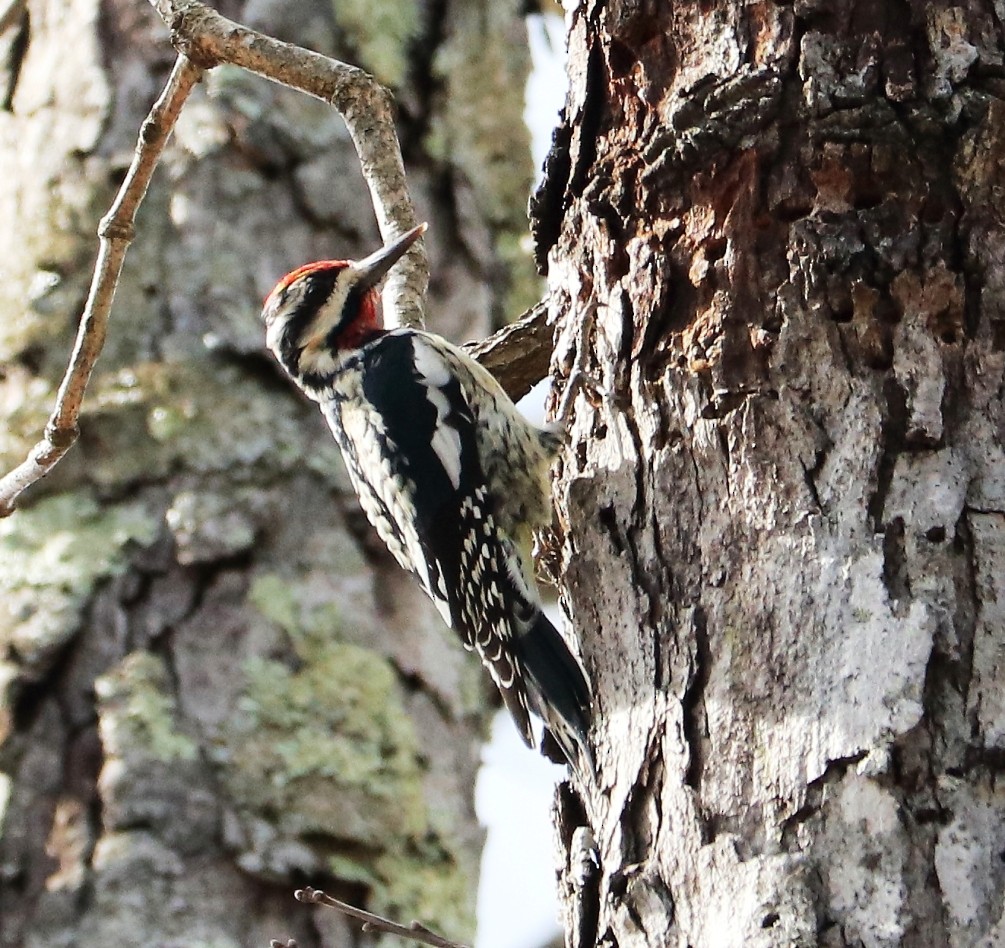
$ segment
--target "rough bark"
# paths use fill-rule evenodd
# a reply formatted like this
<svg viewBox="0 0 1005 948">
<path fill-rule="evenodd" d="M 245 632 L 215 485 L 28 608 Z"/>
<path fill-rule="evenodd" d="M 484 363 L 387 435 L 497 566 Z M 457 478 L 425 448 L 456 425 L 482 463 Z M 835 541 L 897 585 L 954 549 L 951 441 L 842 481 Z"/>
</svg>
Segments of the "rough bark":
<svg viewBox="0 0 1005 948">
<path fill-rule="evenodd" d="M 551 317 L 558 330 L 552 371 L 570 395 L 571 445 L 561 465 L 556 550 L 567 609 L 596 688 L 599 781 L 579 796 L 566 786 L 557 797 L 569 939 L 576 946 L 992 946 L 1005 941 L 1005 755 L 1005 404 L 1005 228 L 1001 212 L 1005 172 L 1005 11 L 1000 3 L 672 3 L 587 0 L 568 5 L 571 91 L 535 211 L 538 260 L 547 263 Z"/>
<path fill-rule="evenodd" d="M 315 408 L 296 396 L 264 354 L 259 304 L 277 276 L 308 259 L 369 252 L 378 240 L 369 198 L 344 126 L 324 104 L 223 66 L 192 95 L 151 188 L 113 310 L 108 342 L 89 391 L 78 446 L 0 527 L 0 945 L 257 945 L 293 935 L 302 947 L 356 943 L 340 915 L 295 904 L 292 887 L 310 881 L 377 911 L 421 920 L 453 936 L 470 938 L 480 836 L 470 801 L 486 704 L 480 672 L 458 649 L 412 583 L 385 556 L 358 512 L 333 443 Z M 131 156 L 138 127 L 175 59 L 165 30 L 148 4 L 125 0 L 32 0 L 0 18 L 0 268 L 5 295 L 0 304 L 0 464 L 18 462 L 43 426 L 70 346 L 96 249 L 94 231 Z M 431 228 L 427 241 L 434 275 L 429 307 L 432 326 L 458 340 L 485 334 L 493 318 L 520 305 L 532 278 L 515 253 L 530 170 L 525 130 L 515 121 L 502 141 L 497 116 L 519 115 L 527 59 L 517 3 L 234 2 L 220 4 L 221 12 L 279 37 L 361 64 L 396 91 L 412 193 Z"/>
</svg>

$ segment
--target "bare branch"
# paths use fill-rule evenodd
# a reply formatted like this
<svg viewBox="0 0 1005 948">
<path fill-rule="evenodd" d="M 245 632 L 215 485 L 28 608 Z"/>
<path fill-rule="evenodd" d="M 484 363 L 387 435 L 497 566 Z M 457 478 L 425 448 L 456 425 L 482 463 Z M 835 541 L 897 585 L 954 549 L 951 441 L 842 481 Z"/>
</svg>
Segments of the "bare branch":
<svg viewBox="0 0 1005 948">
<path fill-rule="evenodd" d="M 99 226 L 100 248 L 91 287 L 80 322 L 75 347 L 43 437 L 24 462 L 0 481 L 0 517 L 10 515 L 21 492 L 47 474 L 77 439 L 81 401 L 96 360 L 104 344 L 111 304 L 128 246 L 134 238 L 135 213 L 184 102 L 205 69 L 226 61 L 324 100 L 341 112 L 356 147 L 385 240 L 415 225 L 415 214 L 408 194 L 400 148 L 393 121 L 393 102 L 389 92 L 364 71 L 308 50 L 287 44 L 234 23 L 196 0 L 150 0 L 172 31 L 172 41 L 181 53 L 167 85 L 142 126 L 132 165 L 111 209 Z M 518 322 L 468 349 L 497 376 L 509 394 L 518 399 L 546 374 L 552 346 L 541 303 Z M 388 325 L 421 326 L 423 300 L 428 281 L 428 266 L 420 241 L 391 273 L 384 289 Z M 18 3 L 14 2 L 4 12 L 8 19 Z"/>
<path fill-rule="evenodd" d="M 17 497 L 29 486 L 47 474 L 75 442 L 79 434 L 78 421 L 82 399 L 96 360 L 104 344 L 111 305 L 126 253 L 135 233 L 135 214 L 147 190 L 152 174 L 184 103 L 204 70 L 184 56 L 179 56 L 164 90 L 141 127 L 131 166 L 110 210 L 98 226 L 99 252 L 91 285 L 81 318 L 73 352 L 57 395 L 56 405 L 45 428 L 43 440 L 36 444 L 24 462 L 0 480 L 0 517 L 9 515 L 13 510 Z"/>
<path fill-rule="evenodd" d="M 208 69 L 225 61 L 328 102 L 342 115 L 359 156 L 363 175 L 371 193 L 382 238 L 387 241 L 418 224 L 407 187 L 402 157 L 394 123 L 393 98 L 388 90 L 365 71 L 314 52 L 280 41 L 229 20 L 197 0 L 150 0 L 170 29 L 172 42 L 178 50 Z M 428 265 L 421 241 L 405 255 L 386 280 L 383 305 L 389 326 L 423 326 L 423 303 L 428 281 Z"/>
<path fill-rule="evenodd" d="M 466 344 L 463 348 L 494 375 L 511 398 L 516 401 L 528 393 L 532 387 L 547 376 L 553 347 L 552 331 L 547 322 L 547 300 L 543 300 L 522 315 L 517 321 L 504 327 L 485 340 Z"/>
<path fill-rule="evenodd" d="M 352 138 L 371 194 L 383 239 L 388 240 L 415 226 L 417 222 L 408 192 L 402 158 L 393 119 L 393 100 L 387 89 L 361 69 L 280 41 L 229 20 L 197 0 L 150 0 L 171 31 L 172 41 L 178 49 L 207 68 L 228 61 L 271 80 L 312 95 L 332 105 L 343 117 Z M 518 399 L 547 374 L 552 346 L 544 305 L 539 304 L 517 322 L 501 330 L 487 340 L 465 348 L 496 375 L 512 398 Z M 387 325 L 423 326 L 423 300 L 428 283 L 428 266 L 421 242 L 390 273 L 383 292 Z"/>
<path fill-rule="evenodd" d="M 296 891 L 295 896 L 299 901 L 309 904 L 322 904 L 333 908 L 352 918 L 363 922 L 362 928 L 364 932 L 381 932 L 395 935 L 438 948 L 466 948 L 461 944 L 442 937 L 416 921 L 412 921 L 408 927 L 380 916 L 365 911 L 329 896 L 323 891 L 308 887 Z M 282 948 L 285 943 L 273 941 L 272 946 Z M 287 941 L 284 945 L 289 948 L 291 942 Z"/>
</svg>

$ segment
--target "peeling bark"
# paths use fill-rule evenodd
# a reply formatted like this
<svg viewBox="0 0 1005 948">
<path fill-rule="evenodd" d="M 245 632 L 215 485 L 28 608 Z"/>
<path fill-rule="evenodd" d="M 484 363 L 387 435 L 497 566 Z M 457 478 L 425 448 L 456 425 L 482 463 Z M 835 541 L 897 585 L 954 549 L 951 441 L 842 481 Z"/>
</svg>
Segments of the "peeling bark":
<svg viewBox="0 0 1005 948">
<path fill-rule="evenodd" d="M 1005 35 L 1000 4 L 640 3 L 588 1 L 568 7 L 571 89 L 544 183 L 534 202 L 538 262 L 547 266 L 559 396 L 570 385 L 572 442 L 559 469 L 557 545 L 565 606 L 596 688 L 599 785 L 558 797 L 563 845 L 592 836 L 596 869 L 588 886 L 571 858 L 561 873 L 571 944 L 678 946 L 828 945 L 991 946 L 1005 937 L 1002 764 L 1005 439 L 1003 303 L 1005 236 L 1001 212 Z"/>
</svg>

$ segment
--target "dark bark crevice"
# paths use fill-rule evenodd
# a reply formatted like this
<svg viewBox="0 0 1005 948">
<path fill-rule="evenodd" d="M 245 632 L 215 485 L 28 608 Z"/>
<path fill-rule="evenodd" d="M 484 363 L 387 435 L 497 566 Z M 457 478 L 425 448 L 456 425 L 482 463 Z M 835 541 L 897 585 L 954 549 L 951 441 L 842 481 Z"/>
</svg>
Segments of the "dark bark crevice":
<svg viewBox="0 0 1005 948">
<path fill-rule="evenodd" d="M 703 702 L 704 691 L 708 684 L 713 660 L 710 635 L 707 626 L 707 618 L 703 608 L 699 606 L 694 609 L 691 627 L 693 631 L 693 656 L 689 666 L 690 671 L 682 702 L 683 727 L 689 755 L 688 764 L 684 777 L 686 784 L 694 790 L 700 799 L 705 749 L 708 735 Z M 708 842 L 707 834 L 703 832 L 703 839 Z"/>
</svg>

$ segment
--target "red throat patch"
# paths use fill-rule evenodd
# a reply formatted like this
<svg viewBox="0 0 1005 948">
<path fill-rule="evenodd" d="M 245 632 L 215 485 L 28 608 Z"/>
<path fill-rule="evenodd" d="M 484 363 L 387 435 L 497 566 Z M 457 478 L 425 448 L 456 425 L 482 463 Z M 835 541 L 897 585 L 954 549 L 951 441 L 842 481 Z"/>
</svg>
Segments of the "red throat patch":
<svg viewBox="0 0 1005 948">
<path fill-rule="evenodd" d="M 370 338 L 382 330 L 383 325 L 379 291 L 371 289 L 365 293 L 360 301 L 358 316 L 343 330 L 339 343 L 339 348 L 349 350 L 360 347 Z"/>
</svg>

